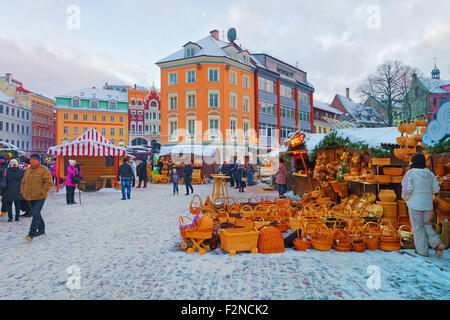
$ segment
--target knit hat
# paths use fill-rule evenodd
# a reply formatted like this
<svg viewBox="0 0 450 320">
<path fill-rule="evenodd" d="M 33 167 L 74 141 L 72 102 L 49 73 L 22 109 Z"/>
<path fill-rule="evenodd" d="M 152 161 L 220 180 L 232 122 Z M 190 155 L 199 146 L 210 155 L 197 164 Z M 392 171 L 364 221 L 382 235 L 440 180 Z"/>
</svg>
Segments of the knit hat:
<svg viewBox="0 0 450 320">
<path fill-rule="evenodd" d="M 426 168 L 426 160 L 424 155 L 419 153 L 418 153 L 411 158 L 411 163 L 410 168 L 415 168 L 422 169 Z"/>
<path fill-rule="evenodd" d="M 33 158 L 39 160 L 40 161 L 41 160 L 41 156 L 38 154 L 32 154 L 30 157 L 31 160 Z"/>
<path fill-rule="evenodd" d="M 69 164 L 73 166 L 74 164 L 75 166 L 76 161 L 74 160 L 69 160 Z"/>
<path fill-rule="evenodd" d="M 18 167 L 19 165 L 18 161 L 16 159 L 12 159 L 10 162 L 10 166 L 13 167 Z"/>
</svg>

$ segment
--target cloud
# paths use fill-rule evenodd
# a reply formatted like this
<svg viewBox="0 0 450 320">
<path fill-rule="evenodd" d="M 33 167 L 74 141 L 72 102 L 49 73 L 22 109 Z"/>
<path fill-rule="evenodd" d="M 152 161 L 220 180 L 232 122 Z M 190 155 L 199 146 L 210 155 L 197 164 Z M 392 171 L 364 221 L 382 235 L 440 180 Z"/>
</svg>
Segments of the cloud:
<svg viewBox="0 0 450 320">
<path fill-rule="evenodd" d="M 124 61 L 119 61 L 110 56 L 104 55 L 89 55 L 77 49 L 54 44 L 38 45 L 28 45 L 0 37 L 0 70 L 12 73 L 15 78 L 24 81 L 24 87 L 51 97 L 80 88 L 94 86 L 99 87 L 103 86 L 105 82 L 121 84 L 133 84 L 137 81 L 141 85 L 147 82 L 148 77 L 145 71 L 138 65 Z"/>
</svg>

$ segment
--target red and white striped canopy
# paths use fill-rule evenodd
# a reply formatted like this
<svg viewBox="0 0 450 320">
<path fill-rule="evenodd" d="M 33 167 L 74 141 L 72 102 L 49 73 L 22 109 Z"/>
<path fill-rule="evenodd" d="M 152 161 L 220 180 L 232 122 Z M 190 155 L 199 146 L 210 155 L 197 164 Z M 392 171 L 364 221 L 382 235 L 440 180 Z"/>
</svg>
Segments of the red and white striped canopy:
<svg viewBox="0 0 450 320">
<path fill-rule="evenodd" d="M 126 156 L 126 151 L 124 148 L 115 146 L 94 129 L 92 128 L 79 137 L 75 139 L 72 143 L 51 147 L 47 150 L 49 155 L 60 156 L 90 156 L 94 157 L 99 156 Z"/>
</svg>

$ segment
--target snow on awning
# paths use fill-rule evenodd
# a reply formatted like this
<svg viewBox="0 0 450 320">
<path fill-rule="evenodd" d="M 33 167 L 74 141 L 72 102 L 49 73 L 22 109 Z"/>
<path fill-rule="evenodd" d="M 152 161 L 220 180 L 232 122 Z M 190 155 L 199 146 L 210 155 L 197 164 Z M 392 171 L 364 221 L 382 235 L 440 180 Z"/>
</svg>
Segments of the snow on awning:
<svg viewBox="0 0 450 320">
<path fill-rule="evenodd" d="M 74 140 L 72 143 L 51 147 L 48 150 L 48 154 L 56 156 L 94 156 L 92 157 L 101 156 L 126 156 L 126 151 L 124 148 L 115 146 L 111 143 L 94 129 L 90 129 L 81 136 Z"/>
<path fill-rule="evenodd" d="M 379 148 L 383 145 L 397 145 L 396 139 L 400 134 L 397 127 L 382 127 L 380 128 L 352 128 L 338 129 L 334 130 L 336 136 L 340 138 L 347 139 L 353 143 L 363 143 L 367 145 L 372 148 Z"/>
<path fill-rule="evenodd" d="M 177 145 L 173 146 L 168 146 L 162 147 L 160 151 L 159 156 L 162 156 L 170 154 L 189 154 L 210 157 L 214 157 L 216 153 L 217 149 L 216 147 L 197 145 Z"/>
</svg>

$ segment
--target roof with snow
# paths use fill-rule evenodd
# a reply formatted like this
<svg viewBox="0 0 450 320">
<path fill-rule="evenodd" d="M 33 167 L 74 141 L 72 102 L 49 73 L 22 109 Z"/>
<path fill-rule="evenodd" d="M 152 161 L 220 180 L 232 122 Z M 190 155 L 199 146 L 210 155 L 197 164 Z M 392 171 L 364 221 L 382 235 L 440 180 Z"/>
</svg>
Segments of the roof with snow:
<svg viewBox="0 0 450 320">
<path fill-rule="evenodd" d="M 362 104 L 361 103 L 357 103 L 350 99 L 344 96 L 338 94 L 336 95 L 344 107 L 347 111 L 356 121 L 364 123 L 379 124 L 384 124 L 385 122 L 382 117 L 375 108 L 371 106 Z"/>
<path fill-rule="evenodd" d="M 224 49 L 232 44 L 221 40 L 216 40 L 213 36 L 209 35 L 208 36 L 196 42 L 189 42 L 183 46 L 183 48 L 168 56 L 156 62 L 157 65 L 160 64 L 173 61 L 181 60 L 186 58 L 184 46 L 191 44 L 195 45 L 199 48 L 192 57 L 206 56 L 217 57 L 225 57 L 247 65 L 252 67 L 254 66 L 250 63 L 245 62 L 243 58 L 238 55 L 231 55 L 224 50 Z M 241 52 L 246 50 L 237 50 Z"/>
<path fill-rule="evenodd" d="M 446 80 L 427 78 L 417 78 L 430 93 L 441 94 L 450 93 L 450 80 Z"/>
<path fill-rule="evenodd" d="M 176 145 L 172 146 L 165 146 L 161 148 L 159 155 L 160 156 L 171 154 L 190 154 L 209 157 L 214 157 L 217 151 L 217 147 L 198 145 Z"/>
<path fill-rule="evenodd" d="M 337 114 L 343 114 L 343 112 L 342 111 L 332 107 L 329 104 L 316 100 L 313 103 L 315 108 L 325 111 Z"/>
<path fill-rule="evenodd" d="M 87 99 L 110 100 L 114 100 L 120 102 L 124 102 L 128 103 L 128 93 L 116 90 L 111 90 L 91 88 L 85 88 L 56 96 L 59 98 L 68 98 L 77 97 L 83 99 Z"/>
</svg>

